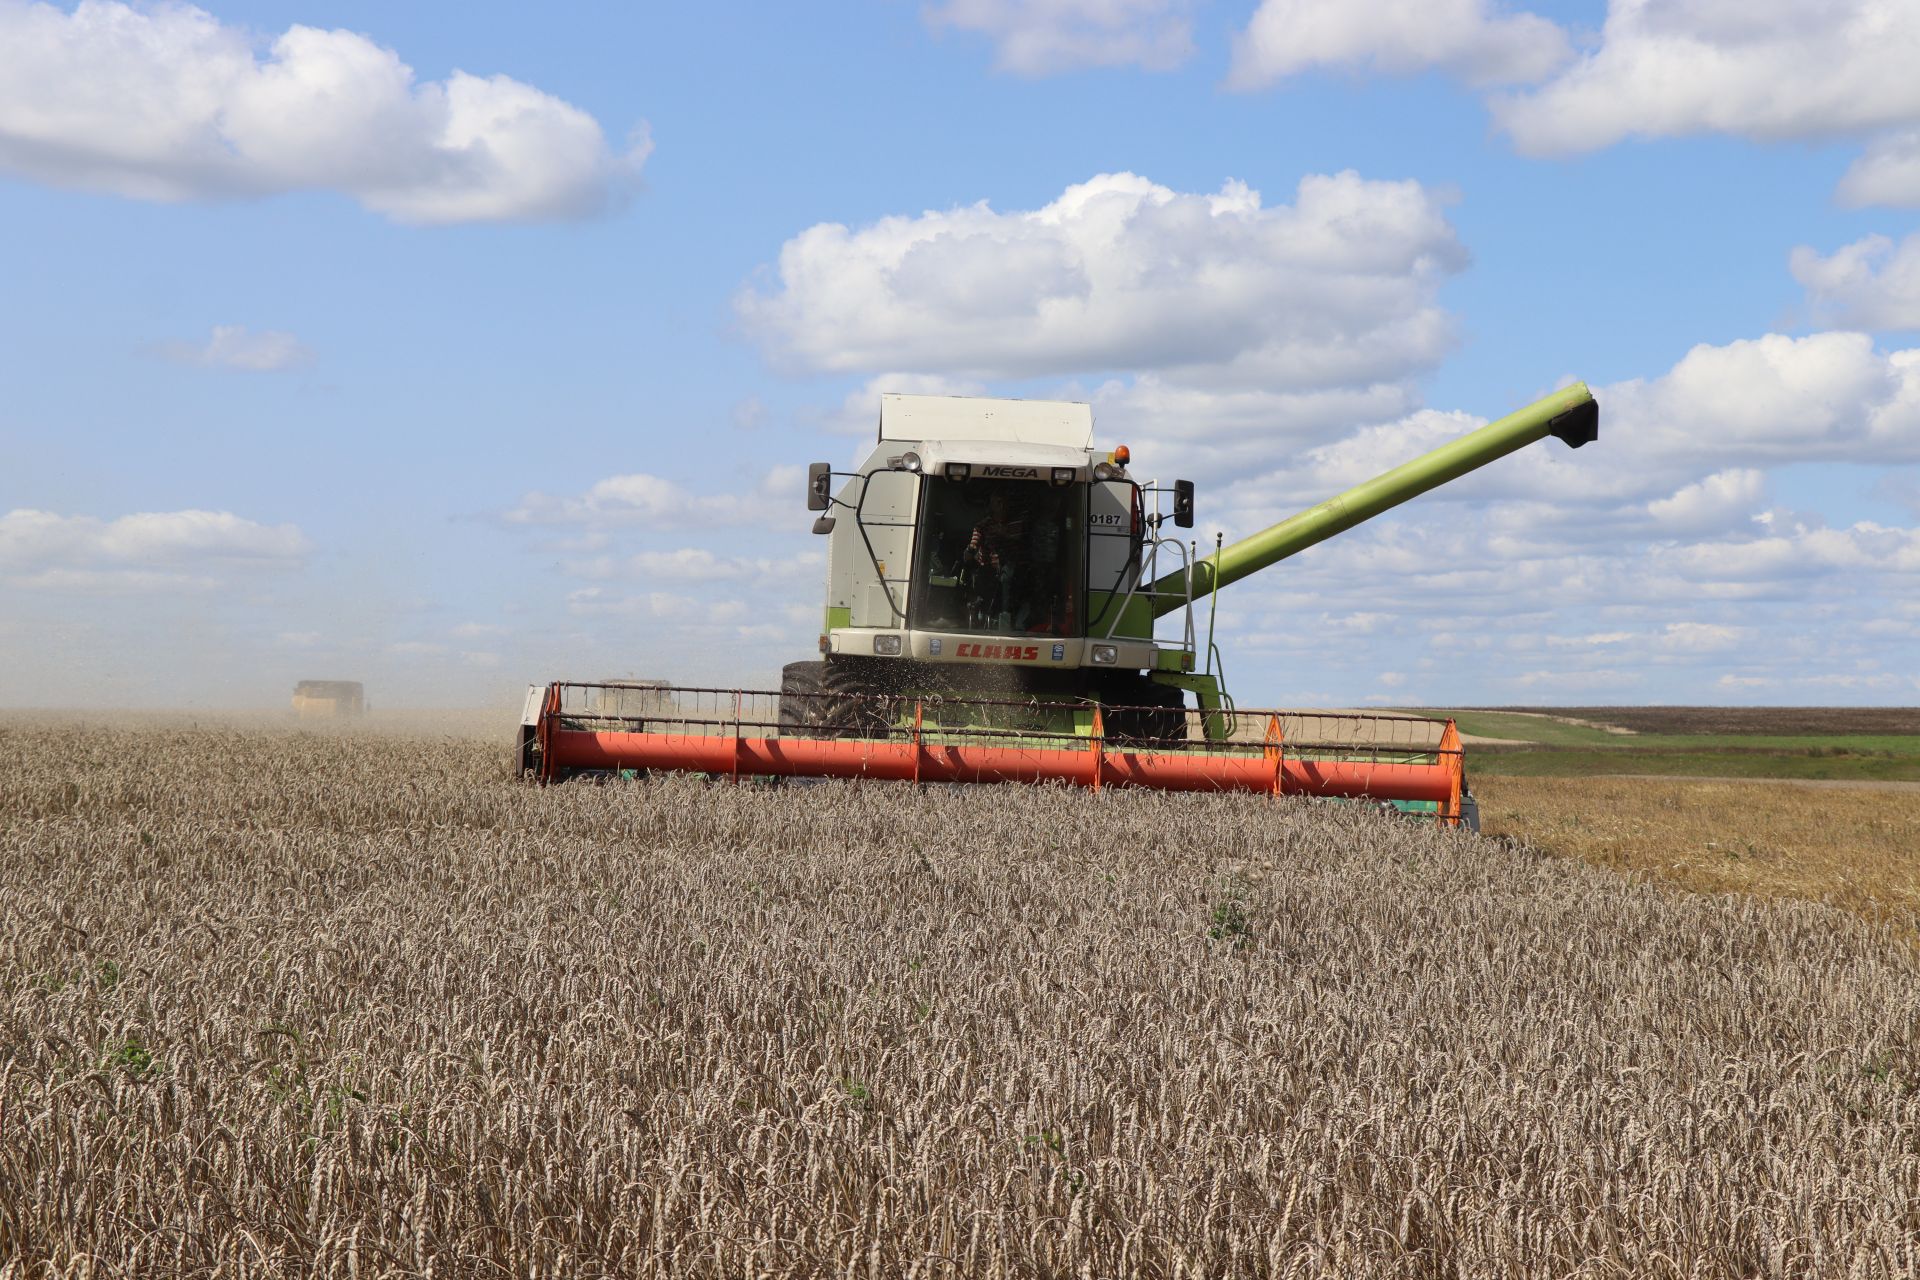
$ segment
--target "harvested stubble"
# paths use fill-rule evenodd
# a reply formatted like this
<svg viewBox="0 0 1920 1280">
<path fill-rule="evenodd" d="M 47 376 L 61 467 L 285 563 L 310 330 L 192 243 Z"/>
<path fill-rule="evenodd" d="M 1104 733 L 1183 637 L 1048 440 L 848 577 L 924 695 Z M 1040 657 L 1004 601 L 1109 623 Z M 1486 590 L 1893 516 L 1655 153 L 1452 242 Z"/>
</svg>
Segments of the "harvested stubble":
<svg viewBox="0 0 1920 1280">
<path fill-rule="evenodd" d="M 769 790 L 676 780 L 542 789 L 505 778 L 498 751 L 470 742 L 75 728 L 0 735 L 0 1250 L 5 1275 L 617 1275 L 624 1276 L 1907 1275 L 1920 1268 L 1920 970 L 1911 951 L 1856 917 L 1812 904 L 1687 896 L 1578 864 L 1349 807 L 1137 794 L 840 785 Z"/>
</svg>

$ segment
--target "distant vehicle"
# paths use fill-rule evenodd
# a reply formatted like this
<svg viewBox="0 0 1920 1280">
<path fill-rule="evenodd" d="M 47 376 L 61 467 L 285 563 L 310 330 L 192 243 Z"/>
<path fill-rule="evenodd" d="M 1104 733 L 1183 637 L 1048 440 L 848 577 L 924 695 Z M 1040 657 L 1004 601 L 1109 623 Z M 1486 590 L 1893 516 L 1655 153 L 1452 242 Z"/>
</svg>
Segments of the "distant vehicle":
<svg viewBox="0 0 1920 1280">
<path fill-rule="evenodd" d="M 302 719 L 341 718 L 357 717 L 365 713 L 366 707 L 363 685 L 358 681 L 308 680 L 297 683 L 292 700 L 293 711 Z"/>
</svg>

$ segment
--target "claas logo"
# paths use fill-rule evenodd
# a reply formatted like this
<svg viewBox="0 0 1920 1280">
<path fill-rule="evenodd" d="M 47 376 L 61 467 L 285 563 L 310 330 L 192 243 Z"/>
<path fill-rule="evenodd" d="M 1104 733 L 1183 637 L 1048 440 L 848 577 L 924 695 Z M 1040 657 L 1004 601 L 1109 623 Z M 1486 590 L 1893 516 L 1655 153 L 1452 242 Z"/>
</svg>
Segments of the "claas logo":
<svg viewBox="0 0 1920 1280">
<path fill-rule="evenodd" d="M 956 657 L 966 657 L 1017 661 L 1038 659 L 1040 651 L 1038 646 L 987 644 L 964 642 L 956 646 L 955 653 Z"/>
</svg>

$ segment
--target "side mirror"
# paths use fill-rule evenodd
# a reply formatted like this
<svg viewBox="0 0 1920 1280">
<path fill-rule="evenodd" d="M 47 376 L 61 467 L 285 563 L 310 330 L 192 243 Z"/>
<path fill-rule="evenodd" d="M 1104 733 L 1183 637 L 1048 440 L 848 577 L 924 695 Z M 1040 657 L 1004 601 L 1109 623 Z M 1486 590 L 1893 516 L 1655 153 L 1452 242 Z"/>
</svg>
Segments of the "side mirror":
<svg viewBox="0 0 1920 1280">
<path fill-rule="evenodd" d="M 824 515 L 817 518 L 812 527 L 812 533 L 816 535 L 823 535 L 831 533 L 836 523 L 835 517 L 828 515 Z"/>
<path fill-rule="evenodd" d="M 1194 524 L 1194 496 L 1195 488 L 1193 482 L 1188 480 L 1177 480 L 1174 485 L 1173 518 L 1175 525 L 1182 528 L 1191 528 Z"/>
<path fill-rule="evenodd" d="M 825 511 L 831 507 L 831 469 L 830 464 L 822 462 L 811 464 L 808 469 L 807 509 L 815 511 Z"/>
</svg>

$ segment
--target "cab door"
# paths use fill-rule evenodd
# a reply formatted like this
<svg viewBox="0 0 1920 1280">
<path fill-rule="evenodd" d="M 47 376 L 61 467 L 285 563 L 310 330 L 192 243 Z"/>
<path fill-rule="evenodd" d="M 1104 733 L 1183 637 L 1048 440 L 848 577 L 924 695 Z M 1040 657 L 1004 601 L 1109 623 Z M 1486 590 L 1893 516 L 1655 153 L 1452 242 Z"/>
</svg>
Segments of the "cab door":
<svg viewBox="0 0 1920 1280">
<path fill-rule="evenodd" d="M 1087 616 L 1089 636 L 1105 635 L 1118 617 L 1125 597 L 1134 589 L 1139 579 L 1142 523 L 1139 490 L 1130 480 L 1093 481 L 1088 488 Z"/>
<path fill-rule="evenodd" d="M 868 475 L 854 517 L 861 541 L 854 559 L 851 622 L 854 627 L 892 628 L 906 625 L 914 546 L 922 479 L 918 472 L 883 470 Z"/>
</svg>

